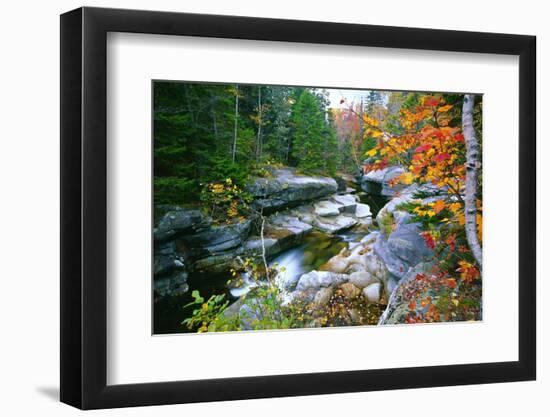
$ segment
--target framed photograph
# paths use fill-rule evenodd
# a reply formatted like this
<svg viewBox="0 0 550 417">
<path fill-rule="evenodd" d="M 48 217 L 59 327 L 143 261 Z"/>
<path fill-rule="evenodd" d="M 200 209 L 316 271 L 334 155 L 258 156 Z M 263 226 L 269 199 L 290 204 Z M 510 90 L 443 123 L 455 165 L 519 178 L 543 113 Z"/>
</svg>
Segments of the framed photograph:
<svg viewBox="0 0 550 417">
<path fill-rule="evenodd" d="M 535 38 L 530 36 L 84 7 L 61 15 L 61 401 L 85 409 L 534 380 L 536 375 Z"/>
</svg>

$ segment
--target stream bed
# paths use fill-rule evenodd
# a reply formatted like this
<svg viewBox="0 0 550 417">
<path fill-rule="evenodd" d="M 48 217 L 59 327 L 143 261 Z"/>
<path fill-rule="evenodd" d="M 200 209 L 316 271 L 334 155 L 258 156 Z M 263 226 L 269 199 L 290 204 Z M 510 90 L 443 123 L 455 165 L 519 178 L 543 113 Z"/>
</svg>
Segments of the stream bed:
<svg viewBox="0 0 550 417">
<path fill-rule="evenodd" d="M 280 253 L 268 261 L 269 266 L 282 270 L 278 277 L 280 284 L 286 288 L 292 288 L 301 275 L 317 269 L 338 253 L 350 243 L 359 242 L 366 232 L 357 232 L 352 229 L 333 236 L 320 232 L 314 231 L 305 236 L 301 244 Z M 209 276 L 206 280 L 203 274 L 198 274 L 190 274 L 188 280 L 189 290 L 186 294 L 154 300 L 155 304 L 153 321 L 154 329 L 153 334 L 160 334 L 186 333 L 191 332 L 181 322 L 186 318 L 191 316 L 194 306 L 183 307 L 192 301 L 191 292 L 197 289 L 206 300 L 213 295 L 224 294 L 231 303 L 250 290 L 255 284 L 243 276 L 243 285 L 237 288 L 232 288 L 227 284 L 231 274 L 227 273 L 216 276 Z M 378 212 L 387 202 L 386 198 L 366 194 L 362 192 L 357 192 L 360 202 L 369 205 L 374 218 Z"/>
</svg>

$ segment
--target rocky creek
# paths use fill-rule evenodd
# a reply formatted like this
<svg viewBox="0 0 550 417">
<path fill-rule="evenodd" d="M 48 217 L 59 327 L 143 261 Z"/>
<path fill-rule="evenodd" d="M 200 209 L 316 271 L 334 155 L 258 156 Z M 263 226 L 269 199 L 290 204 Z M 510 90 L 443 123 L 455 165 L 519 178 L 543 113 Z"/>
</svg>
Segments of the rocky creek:
<svg viewBox="0 0 550 417">
<path fill-rule="evenodd" d="M 277 277 L 280 286 L 288 292 L 290 300 L 298 300 L 316 304 L 321 308 L 336 296 L 361 300 L 362 307 L 373 305 L 374 317 L 370 317 L 368 323 L 376 323 L 396 287 L 412 267 L 432 259 L 433 255 L 418 233 L 418 226 L 408 221 L 407 214 L 397 210 L 398 205 L 413 198 L 417 186 L 393 191 L 388 182 L 398 170 L 393 167 L 386 172 L 379 172 L 371 178 L 359 177 L 336 182 L 333 178 L 298 175 L 291 169 L 274 170 L 271 178 L 258 178 L 250 184 L 248 190 L 254 196 L 253 207 L 265 215 L 263 246 L 270 266 L 276 266 L 284 271 Z M 228 271 L 235 267 L 236 258 L 259 256 L 262 251 L 262 240 L 258 230 L 258 218 L 251 217 L 233 224 L 216 225 L 198 210 L 178 207 L 166 207 L 154 230 L 155 247 L 154 270 L 154 334 L 177 333 L 188 331 L 180 322 L 191 313 L 182 307 L 191 301 L 190 292 L 196 289 L 206 298 L 213 294 L 224 294 L 232 303 L 238 300 L 254 286 L 244 275 L 239 285 L 228 285 Z M 354 319 L 354 309 L 349 308 L 349 324 L 365 324 L 364 319 Z M 389 229 L 381 226 L 389 221 L 394 225 Z M 391 314 L 385 314 L 383 318 L 389 322 Z M 423 190 L 436 195 L 438 190 Z"/>
</svg>

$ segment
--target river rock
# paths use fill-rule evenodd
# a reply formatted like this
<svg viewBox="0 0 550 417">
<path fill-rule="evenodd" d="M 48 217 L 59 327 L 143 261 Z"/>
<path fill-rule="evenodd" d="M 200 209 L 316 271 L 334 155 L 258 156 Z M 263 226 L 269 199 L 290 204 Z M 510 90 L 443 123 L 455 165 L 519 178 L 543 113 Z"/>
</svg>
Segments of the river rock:
<svg viewBox="0 0 550 417">
<path fill-rule="evenodd" d="M 357 220 L 352 217 L 344 215 L 339 215 L 334 217 L 328 218 L 325 217 L 321 219 L 318 218 L 314 220 L 314 226 L 321 231 L 326 233 L 333 234 L 337 233 L 341 231 L 346 230 L 354 226 L 358 223 Z"/>
<path fill-rule="evenodd" d="M 323 287 L 318 290 L 314 297 L 313 302 L 316 308 L 322 307 L 329 303 L 330 300 L 333 294 L 333 290 L 332 287 Z"/>
<path fill-rule="evenodd" d="M 296 206 L 305 202 L 321 198 L 335 193 L 338 189 L 338 184 L 333 178 L 325 177 L 317 177 L 301 175 L 297 174 L 295 169 L 289 168 L 280 169 L 268 168 L 271 174 L 271 178 L 258 178 L 254 180 L 244 188 L 255 198 L 252 206 L 258 211 L 264 209 L 265 213 L 270 212 L 284 208 Z"/>
<path fill-rule="evenodd" d="M 362 293 L 365 299 L 368 303 L 379 303 L 381 296 L 382 288 L 382 284 L 380 283 L 373 283 L 363 289 Z"/>
<path fill-rule="evenodd" d="M 317 216 L 327 217 L 340 215 L 339 214 L 344 211 L 344 207 L 340 204 L 336 203 L 326 200 L 322 201 L 314 203 L 314 211 Z"/>
<path fill-rule="evenodd" d="M 303 291 L 308 289 L 315 288 L 327 287 L 340 284 L 348 280 L 349 276 L 344 274 L 340 274 L 328 271 L 312 271 L 303 275 L 299 279 L 296 288 L 297 291 Z"/>
<path fill-rule="evenodd" d="M 357 203 L 355 209 L 355 216 L 359 218 L 372 217 L 372 213 L 369 206 L 366 204 L 361 203 Z"/>
<path fill-rule="evenodd" d="M 430 260 L 434 255 L 432 250 L 427 246 L 425 241 L 420 234 L 421 230 L 419 224 L 415 223 L 407 223 L 407 219 L 402 219 L 388 237 L 381 234 L 374 245 L 374 251 L 380 257 L 391 274 L 400 279 L 408 272 L 409 268 L 423 261 Z"/>
<path fill-rule="evenodd" d="M 361 290 L 357 287 L 351 283 L 347 282 L 341 285 L 340 286 L 340 290 L 342 291 L 342 295 L 346 298 L 349 299 L 353 299 L 357 297 L 361 294 Z"/>
<path fill-rule="evenodd" d="M 342 206 L 343 208 L 341 211 L 349 213 L 356 213 L 357 199 L 357 197 L 351 194 L 344 194 L 342 195 L 337 195 L 333 196 L 333 200 L 338 204 Z"/>
<path fill-rule="evenodd" d="M 391 166 L 383 169 L 371 171 L 364 175 L 361 180 L 361 188 L 366 192 L 370 194 L 374 194 L 388 197 L 392 197 L 398 192 L 404 189 L 407 186 L 400 184 L 390 185 L 390 181 L 405 172 L 404 168 L 400 166 Z"/>
<path fill-rule="evenodd" d="M 349 282 L 361 289 L 362 289 L 374 283 L 379 282 L 379 279 L 374 275 L 369 272 L 365 271 L 357 271 L 359 272 L 354 272 L 350 274 L 349 278 Z"/>
<path fill-rule="evenodd" d="M 347 269 L 349 265 L 349 261 L 348 257 L 341 253 L 335 256 L 334 256 L 327 261 L 322 267 L 323 270 L 330 271 L 338 273 L 344 273 Z"/>
</svg>

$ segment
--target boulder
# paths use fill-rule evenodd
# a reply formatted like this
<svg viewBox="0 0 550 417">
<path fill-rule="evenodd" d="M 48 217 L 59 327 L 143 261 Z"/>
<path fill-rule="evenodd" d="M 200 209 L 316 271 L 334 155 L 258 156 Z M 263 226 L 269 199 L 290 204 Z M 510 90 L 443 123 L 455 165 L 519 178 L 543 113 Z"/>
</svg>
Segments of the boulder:
<svg viewBox="0 0 550 417">
<path fill-rule="evenodd" d="M 216 254 L 240 246 L 249 235 L 253 222 L 252 218 L 245 219 L 247 220 L 226 225 L 214 226 L 195 234 L 182 236 L 181 239 L 191 247 L 200 247 L 209 254 Z"/>
<path fill-rule="evenodd" d="M 428 247 L 425 241 L 420 234 L 421 230 L 419 224 L 415 223 L 407 223 L 408 219 L 404 218 L 397 223 L 395 228 L 387 238 L 383 233 L 374 244 L 374 251 L 381 259 L 391 274 L 400 279 L 408 272 L 409 268 L 421 262 L 432 259 L 434 255 L 432 250 Z"/>
<path fill-rule="evenodd" d="M 349 276 L 344 274 L 340 274 L 328 271 L 312 271 L 308 273 L 301 276 L 298 281 L 296 288 L 297 291 L 302 291 L 307 290 L 313 288 L 317 288 L 333 286 L 348 281 Z"/>
<path fill-rule="evenodd" d="M 232 268 L 237 268 L 241 265 L 237 263 L 236 256 L 239 256 L 243 254 L 242 250 L 237 251 L 231 251 L 226 253 L 215 255 L 207 256 L 207 257 L 196 260 L 193 265 L 193 269 L 196 271 L 212 274 L 220 274 L 225 272 Z"/>
<path fill-rule="evenodd" d="M 357 203 L 355 207 L 355 216 L 359 218 L 372 217 L 372 213 L 369 206 L 366 204 L 361 203 Z"/>
<path fill-rule="evenodd" d="M 295 170 L 291 168 L 277 169 L 273 168 L 269 168 L 271 177 L 267 178 L 257 178 L 250 183 L 245 188 L 254 198 L 253 207 L 258 210 L 264 210 L 264 213 L 275 211 L 283 208 L 296 206 L 305 202 L 324 197 L 335 193 L 338 189 L 338 184 L 333 178 L 301 175 L 297 174 Z"/>
<path fill-rule="evenodd" d="M 392 197 L 398 192 L 404 189 L 406 186 L 402 184 L 390 185 L 390 181 L 405 172 L 404 168 L 400 166 L 391 166 L 383 169 L 371 171 L 361 177 L 361 188 L 368 193 L 388 197 Z"/>
<path fill-rule="evenodd" d="M 334 234 L 344 230 L 346 230 L 354 226 L 358 223 L 357 220 L 352 217 L 344 215 L 339 215 L 334 217 L 328 218 L 325 217 L 321 219 L 318 218 L 314 220 L 314 226 L 321 231 L 330 234 Z"/>
<path fill-rule="evenodd" d="M 341 176 L 335 176 L 334 179 L 336 182 L 338 187 L 337 190 L 339 192 L 343 192 L 346 190 L 347 186 L 347 181 Z"/>
<path fill-rule="evenodd" d="M 347 282 L 340 286 L 340 290 L 341 290 L 343 296 L 348 299 L 353 299 L 357 297 L 361 294 L 361 290 L 357 287 L 351 283 Z"/>
<path fill-rule="evenodd" d="M 156 242 L 155 245 L 154 255 L 153 272 L 155 276 L 165 275 L 176 269 L 184 269 L 186 261 L 183 255 L 177 251 L 176 243 L 173 241 L 166 241 L 162 242 Z"/>
<path fill-rule="evenodd" d="M 175 296 L 180 295 L 187 292 L 189 289 L 187 282 L 188 275 L 185 271 L 181 271 L 171 276 L 157 279 L 155 277 L 153 285 L 155 293 L 161 297 L 168 296 Z"/>
<path fill-rule="evenodd" d="M 287 214 L 275 214 L 267 217 L 264 227 L 264 243 L 266 250 L 266 256 L 271 257 L 302 242 L 303 237 L 314 229 L 311 225 L 301 221 L 297 217 Z M 255 255 L 262 253 L 261 236 L 253 236 L 248 239 L 245 245 L 245 252 Z"/>
<path fill-rule="evenodd" d="M 169 239 L 179 234 L 193 232 L 207 226 L 209 222 L 202 214 L 199 210 L 187 210 L 182 208 L 180 209 L 172 210 L 168 212 L 163 216 L 154 230 L 153 233 L 155 241 L 161 241 Z"/>
<path fill-rule="evenodd" d="M 333 294 L 333 290 L 332 287 L 323 287 L 318 290 L 314 297 L 313 302 L 316 308 L 322 307 L 329 303 L 330 300 Z"/>
<path fill-rule="evenodd" d="M 367 272 L 381 282 L 386 283 L 390 277 L 389 271 L 381 258 L 374 253 L 368 253 L 364 258 L 363 263 Z"/>
<path fill-rule="evenodd" d="M 390 294 L 387 306 L 379 321 L 380 325 L 405 323 L 405 319 L 410 310 L 409 305 L 410 290 L 406 290 L 408 284 L 415 280 L 418 273 L 430 273 L 434 267 L 434 262 L 421 262 L 410 269 L 400 281 L 394 285 L 396 286 Z M 424 298 L 432 290 L 428 287 L 422 287 L 421 293 L 415 295 L 420 298 Z M 433 296 L 435 294 L 429 294 Z"/>
<path fill-rule="evenodd" d="M 340 215 L 339 214 L 344 211 L 344 206 L 340 204 L 331 201 L 325 200 L 323 201 L 319 201 L 314 204 L 314 211 L 317 216 L 327 217 Z"/>
<path fill-rule="evenodd" d="M 349 282 L 361 289 L 362 289 L 374 283 L 378 283 L 379 279 L 374 275 L 369 272 L 365 271 L 357 271 L 359 272 L 354 272 L 350 274 L 349 278 Z"/>
<path fill-rule="evenodd" d="M 343 194 L 341 195 L 336 195 L 332 198 L 335 202 L 343 207 L 341 211 L 349 213 L 356 213 L 357 199 L 357 197 L 352 194 Z"/>
<path fill-rule="evenodd" d="M 348 257 L 343 254 L 339 254 L 334 256 L 328 260 L 325 264 L 323 264 L 321 268 L 326 271 L 336 272 L 337 273 L 344 273 L 347 269 L 349 265 L 349 261 Z"/>
<path fill-rule="evenodd" d="M 365 299 L 368 303 L 379 303 L 381 297 L 382 289 L 382 284 L 380 283 L 373 283 L 363 289 L 362 293 Z"/>
<path fill-rule="evenodd" d="M 412 184 L 401 191 L 398 196 L 394 196 L 378 213 L 376 217 L 377 222 L 379 226 L 383 218 L 389 216 L 389 215 L 394 216 L 394 212 L 398 211 L 397 207 L 405 203 L 411 202 L 414 200 L 426 203 L 435 201 L 442 198 L 447 195 L 447 191 L 446 187 L 439 187 L 429 184 L 417 185 L 419 184 Z M 415 196 L 422 193 L 425 197 L 421 199 L 416 199 Z"/>
</svg>

